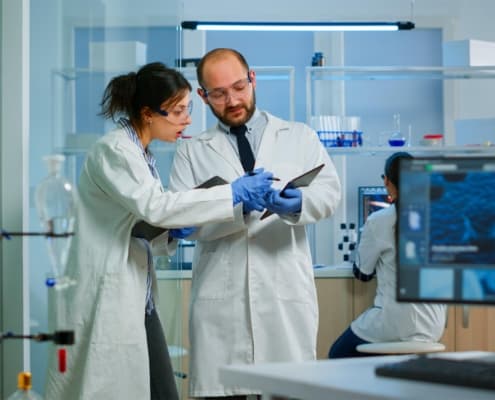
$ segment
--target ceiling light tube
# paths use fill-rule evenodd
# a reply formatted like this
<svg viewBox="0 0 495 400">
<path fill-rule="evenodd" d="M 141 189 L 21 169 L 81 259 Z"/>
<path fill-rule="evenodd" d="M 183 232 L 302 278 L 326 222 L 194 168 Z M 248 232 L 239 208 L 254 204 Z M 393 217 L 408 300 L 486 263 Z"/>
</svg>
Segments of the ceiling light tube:
<svg viewBox="0 0 495 400">
<path fill-rule="evenodd" d="M 183 29 L 200 30 L 233 31 L 231 30 L 248 31 L 387 31 L 410 30 L 415 27 L 414 23 L 409 21 L 389 22 L 316 22 L 312 23 L 308 22 L 223 22 L 201 21 L 183 21 L 181 25 Z"/>
</svg>

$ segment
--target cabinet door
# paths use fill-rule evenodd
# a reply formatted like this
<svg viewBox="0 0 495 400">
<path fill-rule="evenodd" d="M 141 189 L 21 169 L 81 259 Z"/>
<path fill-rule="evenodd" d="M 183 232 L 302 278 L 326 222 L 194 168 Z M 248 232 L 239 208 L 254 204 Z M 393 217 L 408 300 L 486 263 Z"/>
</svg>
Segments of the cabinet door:
<svg viewBox="0 0 495 400">
<path fill-rule="evenodd" d="M 456 349 L 456 307 L 450 306 L 448 308 L 447 321 L 445 329 L 440 341 L 442 343 L 446 346 L 446 351 L 455 351 Z"/>
<path fill-rule="evenodd" d="M 495 351 L 495 308 L 484 306 L 457 306 L 455 312 L 455 351 L 462 351 L 479 350 L 490 351 Z"/>
<path fill-rule="evenodd" d="M 319 327 L 317 341 L 317 359 L 326 359 L 328 356 L 328 351 L 331 345 L 349 325 L 352 321 L 352 279 L 344 278 L 317 278 L 316 281 L 319 309 Z"/>
</svg>

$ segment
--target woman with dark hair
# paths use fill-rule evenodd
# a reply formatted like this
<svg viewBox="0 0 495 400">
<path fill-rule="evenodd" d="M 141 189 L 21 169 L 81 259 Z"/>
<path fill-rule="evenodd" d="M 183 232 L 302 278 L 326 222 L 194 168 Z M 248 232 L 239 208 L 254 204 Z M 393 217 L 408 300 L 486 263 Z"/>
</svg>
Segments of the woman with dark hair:
<svg viewBox="0 0 495 400">
<path fill-rule="evenodd" d="M 174 143 L 191 121 L 191 86 L 181 73 L 160 63 L 150 63 L 135 72 L 113 78 L 104 91 L 101 114 L 117 122 L 117 128 L 102 137 L 89 152 L 79 178 L 76 231 L 70 251 L 66 274 L 77 283 L 65 290 L 65 315 L 59 316 L 75 333 L 75 344 L 69 348 L 67 371 L 63 374 L 57 372 L 53 359 L 49 371 L 45 396 L 51 400 L 171 400 L 178 399 L 174 376 L 164 335 L 155 305 L 156 278 L 153 263 L 153 253 L 173 251 L 174 239 L 188 236 L 195 229 L 186 227 L 233 220 L 235 215 L 242 215 L 243 203 L 264 204 L 263 196 L 270 189 L 272 173 L 260 171 L 254 175 L 245 175 L 228 184 L 176 193 L 164 191 L 149 145 L 154 139 Z M 157 237 L 150 237 L 135 228 L 144 224 L 162 229 Z"/>
<path fill-rule="evenodd" d="M 412 158 L 411 154 L 404 152 L 393 153 L 386 161 L 382 177 L 389 196 L 392 201 L 391 206 L 372 213 L 367 219 L 362 230 L 357 250 L 354 255 L 353 271 L 355 278 L 365 282 L 370 281 L 376 274 L 377 278 L 377 289 L 373 305 L 361 314 L 333 344 L 329 351 L 328 358 L 358 357 L 367 355 L 357 351 L 356 346 L 360 344 L 395 341 L 414 341 L 435 342 L 439 340 L 443 333 L 446 315 L 446 306 L 438 304 L 404 303 L 397 303 L 396 298 L 397 230 L 397 216 L 396 212 L 399 199 L 399 159 Z"/>
</svg>

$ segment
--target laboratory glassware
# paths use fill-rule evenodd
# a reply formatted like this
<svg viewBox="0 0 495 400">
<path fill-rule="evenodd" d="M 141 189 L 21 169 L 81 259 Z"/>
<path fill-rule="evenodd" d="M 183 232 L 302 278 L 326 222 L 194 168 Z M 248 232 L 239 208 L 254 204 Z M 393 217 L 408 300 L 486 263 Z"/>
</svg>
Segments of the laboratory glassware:
<svg viewBox="0 0 495 400">
<path fill-rule="evenodd" d="M 42 400 L 42 397 L 36 392 L 32 389 L 32 376 L 30 372 L 20 372 L 18 375 L 18 379 L 17 390 L 6 399 L 9 400 Z"/>
<path fill-rule="evenodd" d="M 74 229 L 76 211 L 74 190 L 72 184 L 63 177 L 61 172 L 65 156 L 57 154 L 43 157 L 48 169 L 48 175 L 39 185 L 36 190 L 35 200 L 38 213 L 42 227 L 47 234 L 46 237 L 49 255 L 52 267 L 53 275 L 60 285 L 70 283 L 65 275 L 65 269 L 67 261 L 68 253 Z"/>
</svg>

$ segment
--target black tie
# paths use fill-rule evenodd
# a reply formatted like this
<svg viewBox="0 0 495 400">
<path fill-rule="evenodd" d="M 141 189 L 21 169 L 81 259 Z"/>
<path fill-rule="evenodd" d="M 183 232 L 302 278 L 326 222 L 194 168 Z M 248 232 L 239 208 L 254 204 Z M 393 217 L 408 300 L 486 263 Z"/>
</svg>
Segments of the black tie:
<svg viewBox="0 0 495 400">
<path fill-rule="evenodd" d="M 254 155 L 250 145 L 245 135 L 247 129 L 246 125 L 242 125 L 237 127 L 231 127 L 230 132 L 236 136 L 241 163 L 243 167 L 245 172 L 252 171 L 254 167 L 255 161 Z"/>
</svg>

